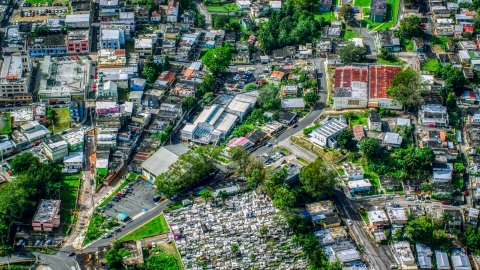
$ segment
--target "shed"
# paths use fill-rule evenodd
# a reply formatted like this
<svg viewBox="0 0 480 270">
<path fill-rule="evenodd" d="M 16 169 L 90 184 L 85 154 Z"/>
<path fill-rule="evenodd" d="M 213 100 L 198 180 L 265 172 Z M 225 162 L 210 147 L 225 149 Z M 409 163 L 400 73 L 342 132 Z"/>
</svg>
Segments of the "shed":
<svg viewBox="0 0 480 270">
<path fill-rule="evenodd" d="M 118 220 L 123 222 L 129 218 L 129 215 L 127 213 L 123 212 L 119 212 L 117 216 L 117 218 Z"/>
</svg>

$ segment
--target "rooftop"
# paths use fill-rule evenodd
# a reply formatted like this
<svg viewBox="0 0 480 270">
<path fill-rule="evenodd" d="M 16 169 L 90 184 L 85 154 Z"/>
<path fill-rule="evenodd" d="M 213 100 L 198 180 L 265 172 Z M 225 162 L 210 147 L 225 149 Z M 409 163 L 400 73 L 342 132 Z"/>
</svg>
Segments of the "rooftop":
<svg viewBox="0 0 480 270">
<path fill-rule="evenodd" d="M 38 222 L 42 223 L 49 222 L 53 223 L 55 216 L 59 214 L 61 202 L 60 200 L 52 200 L 42 199 L 33 218 L 32 222 Z"/>
<path fill-rule="evenodd" d="M 380 15 L 384 16 L 386 14 L 387 10 L 387 1 L 385 0 L 373 0 L 371 1 L 370 14 L 373 15 Z"/>
<path fill-rule="evenodd" d="M 377 222 L 388 221 L 387 215 L 386 215 L 385 211 L 381 210 L 377 210 L 375 211 L 368 211 L 368 217 L 371 223 L 372 222 Z"/>
<path fill-rule="evenodd" d="M 162 173 L 167 172 L 170 165 L 177 161 L 180 156 L 185 153 L 189 151 L 190 149 L 186 147 L 181 144 L 174 145 L 169 145 L 161 147 L 159 150 L 143 163 L 142 167 L 149 171 L 158 176 Z"/>
<path fill-rule="evenodd" d="M 394 78 L 396 74 L 402 71 L 402 67 L 392 66 L 370 66 L 370 98 L 389 98 L 387 92 L 387 88 L 391 86 Z"/>
<path fill-rule="evenodd" d="M 39 37 L 37 38 L 29 38 L 28 41 L 28 47 L 31 48 L 38 47 L 59 45 L 60 46 L 65 46 L 65 41 L 66 35 L 56 34 L 51 34 L 51 35 Z"/>
<path fill-rule="evenodd" d="M 329 137 L 344 129 L 348 127 L 346 124 L 336 119 L 337 118 L 332 118 L 313 131 L 313 132 L 318 133 L 323 136 L 328 138 Z"/>
<path fill-rule="evenodd" d="M 83 94 L 85 90 L 85 80 L 87 71 L 86 66 L 86 62 L 81 61 L 61 60 L 54 59 L 48 55 L 43 58 L 43 62 L 41 62 L 40 69 L 41 75 L 39 89 L 39 96 L 46 98 L 50 97 L 53 98 L 64 98 L 69 97 L 72 95 L 76 95 Z"/>
<path fill-rule="evenodd" d="M 323 201 L 307 204 L 305 205 L 307 212 L 311 215 L 321 214 L 324 213 L 333 212 L 335 208 L 332 202 L 333 201 L 326 200 L 324 201 Z"/>
<path fill-rule="evenodd" d="M 79 130 L 71 132 L 61 135 L 67 142 L 70 146 L 75 145 L 84 141 L 84 131 L 82 130 Z"/>
<path fill-rule="evenodd" d="M 334 93 L 334 97 L 344 97 L 367 98 L 367 83 L 368 71 L 366 67 L 344 67 L 336 68 L 335 72 Z"/>
<path fill-rule="evenodd" d="M 4 84 L 21 83 L 25 82 L 25 78 L 23 70 L 24 64 L 23 66 L 23 61 L 24 57 L 16 55 L 12 55 L 14 56 L 5 56 L 0 76 L 1 83 Z"/>
<path fill-rule="evenodd" d="M 43 143 L 51 149 L 60 148 L 58 147 L 66 146 L 67 144 L 67 143 L 60 135 L 56 134 L 43 140 Z"/>
</svg>

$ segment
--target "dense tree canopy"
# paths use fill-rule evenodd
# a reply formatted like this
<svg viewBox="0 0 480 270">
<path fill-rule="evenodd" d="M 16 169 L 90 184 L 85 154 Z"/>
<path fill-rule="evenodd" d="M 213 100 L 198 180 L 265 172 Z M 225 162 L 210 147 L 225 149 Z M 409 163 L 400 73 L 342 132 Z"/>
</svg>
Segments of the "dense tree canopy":
<svg viewBox="0 0 480 270">
<path fill-rule="evenodd" d="M 31 167 L 36 167 L 39 163 L 39 162 L 38 158 L 35 158 L 31 152 L 27 152 L 20 155 L 18 155 L 12 160 L 10 164 L 11 172 L 14 175 L 18 175 L 25 172 Z"/>
<path fill-rule="evenodd" d="M 456 91 L 462 89 L 466 81 L 464 76 L 462 70 L 450 64 L 446 65 L 441 66 L 440 71 L 439 71 L 442 79 L 443 79 L 445 84 L 444 88 L 448 89 L 447 90 L 447 94 L 443 96 L 446 97 L 448 93 L 449 92 Z"/>
<path fill-rule="evenodd" d="M 260 107 L 261 107 L 265 110 L 273 110 L 280 109 L 281 107 L 281 100 L 278 96 L 277 98 L 278 90 L 272 85 L 266 85 L 260 89 L 257 102 L 259 103 Z"/>
<path fill-rule="evenodd" d="M 209 74 L 205 74 L 207 75 L 203 76 L 202 81 L 199 86 L 197 92 L 200 97 L 205 95 L 206 93 L 213 92 L 215 88 L 216 84 L 216 79 L 213 75 Z"/>
<path fill-rule="evenodd" d="M 303 97 L 303 99 L 307 105 L 312 107 L 320 98 L 319 95 L 318 95 L 313 92 L 307 92 Z"/>
<path fill-rule="evenodd" d="M 218 48 L 210 49 L 208 50 L 203 59 L 203 62 L 210 72 L 214 73 L 220 73 L 225 72 L 228 68 L 231 62 L 232 58 L 232 53 L 231 53 L 229 48 L 225 47 L 216 47 Z"/>
<path fill-rule="evenodd" d="M 313 162 L 306 166 L 301 169 L 300 176 L 300 180 L 303 185 L 304 190 L 314 198 L 318 200 L 322 200 L 329 196 L 333 195 L 333 192 L 335 184 L 335 173 L 329 167 L 320 157 Z"/>
<path fill-rule="evenodd" d="M 370 137 L 364 139 L 360 141 L 360 145 L 359 145 L 361 150 L 367 159 L 371 159 L 377 157 L 381 155 L 381 148 L 380 144 L 376 138 Z"/>
<path fill-rule="evenodd" d="M 343 130 L 342 131 L 338 136 L 337 139 L 337 145 L 339 148 L 343 148 L 350 149 L 350 147 L 352 147 L 354 135 L 352 131 L 348 128 L 347 128 Z"/>
<path fill-rule="evenodd" d="M 421 103 L 422 99 L 421 95 L 427 91 L 427 84 L 422 78 L 419 73 L 410 68 L 408 68 L 398 73 L 397 73 L 392 83 L 392 86 L 387 89 L 389 96 L 404 106 L 417 106 Z"/>
<path fill-rule="evenodd" d="M 354 11 L 352 6 L 348 4 L 344 5 L 340 8 L 339 15 L 343 18 L 346 23 L 348 23 L 354 19 L 355 11 Z"/>
<path fill-rule="evenodd" d="M 349 65 L 353 63 L 359 62 L 364 59 L 364 58 L 366 54 L 366 49 L 363 47 L 359 47 L 354 44 L 355 43 L 350 43 L 346 46 L 344 46 L 337 50 L 337 53 L 340 57 L 345 65 Z"/>
<path fill-rule="evenodd" d="M 424 32 L 421 27 L 420 24 L 421 24 L 421 20 L 418 16 L 411 15 L 411 16 L 404 19 L 400 21 L 400 30 L 402 35 L 408 37 L 423 37 Z"/>
</svg>

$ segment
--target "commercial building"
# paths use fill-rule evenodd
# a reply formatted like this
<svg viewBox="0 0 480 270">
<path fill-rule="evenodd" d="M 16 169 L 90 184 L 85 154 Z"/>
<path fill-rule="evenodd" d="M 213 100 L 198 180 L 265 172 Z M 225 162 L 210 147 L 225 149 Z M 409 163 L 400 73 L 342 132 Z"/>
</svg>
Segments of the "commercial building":
<svg viewBox="0 0 480 270">
<path fill-rule="evenodd" d="M 42 143 L 42 148 L 46 156 L 53 162 L 55 162 L 62 161 L 64 157 L 68 155 L 68 145 L 66 141 L 59 135 L 57 134 L 43 140 Z"/>
<path fill-rule="evenodd" d="M 61 101 L 68 103 L 73 99 L 77 99 L 81 100 L 85 98 L 85 92 L 88 73 L 87 67 L 88 66 L 88 60 L 76 61 L 70 60 L 53 60 L 51 56 L 46 55 L 41 63 L 39 72 L 41 73 L 38 94 L 40 101 L 44 103 L 57 103 Z"/>
<path fill-rule="evenodd" d="M 65 42 L 66 36 L 59 33 L 57 34 L 52 34 L 45 36 L 34 38 L 29 38 L 27 44 L 27 51 L 29 56 L 33 56 L 40 57 L 47 55 L 51 55 L 53 56 L 67 54 L 67 47 Z"/>
<path fill-rule="evenodd" d="M 190 149 L 181 144 L 171 145 L 163 146 L 142 164 L 142 174 L 148 179 L 153 180 L 161 174 L 168 171 L 169 166 L 177 161 L 179 157 L 189 151 Z"/>
<path fill-rule="evenodd" d="M 61 200 L 50 200 L 42 199 L 34 216 L 32 220 L 32 226 L 34 231 L 51 231 L 55 228 L 60 226 L 60 210 Z"/>
<path fill-rule="evenodd" d="M 143 56 L 144 55 L 149 55 L 153 54 L 154 40 L 151 38 L 139 38 L 135 39 L 134 47 L 134 51 L 137 53 L 138 53 Z"/>
<path fill-rule="evenodd" d="M 304 98 L 291 98 L 287 99 L 282 99 L 281 101 L 282 109 L 287 110 L 304 110 L 305 108 L 305 103 L 303 99 Z"/>
<path fill-rule="evenodd" d="M 351 67 L 340 67 L 335 69 L 335 76 L 333 100 L 333 107 L 336 111 L 338 109 L 355 108 L 366 108 L 368 100 L 368 86 L 367 82 L 368 78 L 368 71 L 367 67 Z"/>
<path fill-rule="evenodd" d="M 10 55 L 14 53 L 25 52 L 26 50 L 26 42 L 25 33 L 20 29 L 20 25 L 14 25 L 10 26 L 7 26 L 5 30 L 5 35 L 3 38 L 2 43 L 2 47 L 3 55 Z"/>
<path fill-rule="evenodd" d="M 65 18 L 65 23 L 70 29 L 81 28 L 89 28 L 90 26 L 90 14 L 75 14 L 73 15 L 67 15 Z"/>
<path fill-rule="evenodd" d="M 23 55 L 15 55 L 11 56 L 4 56 L 2 68 L 0 75 L 0 81 L 1 97 L 0 102 L 5 105 L 8 104 L 14 104 L 18 102 L 22 104 L 31 103 L 32 101 L 32 96 L 30 92 L 30 86 L 32 74 L 31 72 L 32 64 L 29 58 Z"/>
<path fill-rule="evenodd" d="M 394 66 L 378 66 L 374 65 L 369 67 L 370 89 L 368 107 L 373 108 L 379 108 L 400 110 L 402 109 L 402 105 L 394 101 L 388 96 L 387 91 L 388 87 L 390 87 L 396 74 L 402 71 L 402 67 Z"/>
<path fill-rule="evenodd" d="M 313 131 L 310 135 L 310 141 L 322 147 L 328 147 L 335 148 L 337 144 L 336 139 L 341 132 L 348 127 L 346 124 L 334 118 L 332 118 Z"/>
<path fill-rule="evenodd" d="M 72 152 L 78 151 L 83 149 L 84 145 L 84 131 L 80 129 L 78 130 L 61 135 L 68 145 L 69 151 Z"/>
<path fill-rule="evenodd" d="M 80 122 L 84 119 L 85 111 L 85 102 L 83 101 L 72 101 L 69 103 L 70 115 L 71 119 L 76 122 Z"/>
<path fill-rule="evenodd" d="M 31 143 L 50 136 L 50 132 L 46 127 L 42 125 L 37 121 L 33 121 L 33 122 L 23 125 L 20 128 L 27 140 Z"/>
<path fill-rule="evenodd" d="M 89 52 L 90 46 L 89 47 L 90 41 L 89 30 L 77 30 L 73 31 L 70 31 L 67 35 L 65 43 L 66 43 L 68 53 L 82 53 Z"/>
</svg>

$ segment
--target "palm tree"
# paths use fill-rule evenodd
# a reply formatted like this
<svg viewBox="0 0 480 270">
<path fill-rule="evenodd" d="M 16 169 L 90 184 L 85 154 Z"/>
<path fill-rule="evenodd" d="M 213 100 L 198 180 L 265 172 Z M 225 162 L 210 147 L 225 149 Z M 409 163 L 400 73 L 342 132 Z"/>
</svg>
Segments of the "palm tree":
<svg viewBox="0 0 480 270">
<path fill-rule="evenodd" d="M 454 220 L 452 215 L 449 213 L 443 213 L 440 219 L 440 220 L 444 225 L 444 232 L 446 231 L 446 227 L 447 223 L 452 222 Z"/>
<path fill-rule="evenodd" d="M 221 191 L 217 194 L 217 198 L 218 196 L 222 201 L 224 206 L 225 204 L 225 202 L 228 197 L 228 193 L 227 195 L 226 191 L 223 190 Z"/>
<path fill-rule="evenodd" d="M 205 201 L 205 205 L 208 201 L 208 200 L 212 197 L 213 191 L 211 190 L 206 189 L 202 190 L 199 194 Z"/>
</svg>

